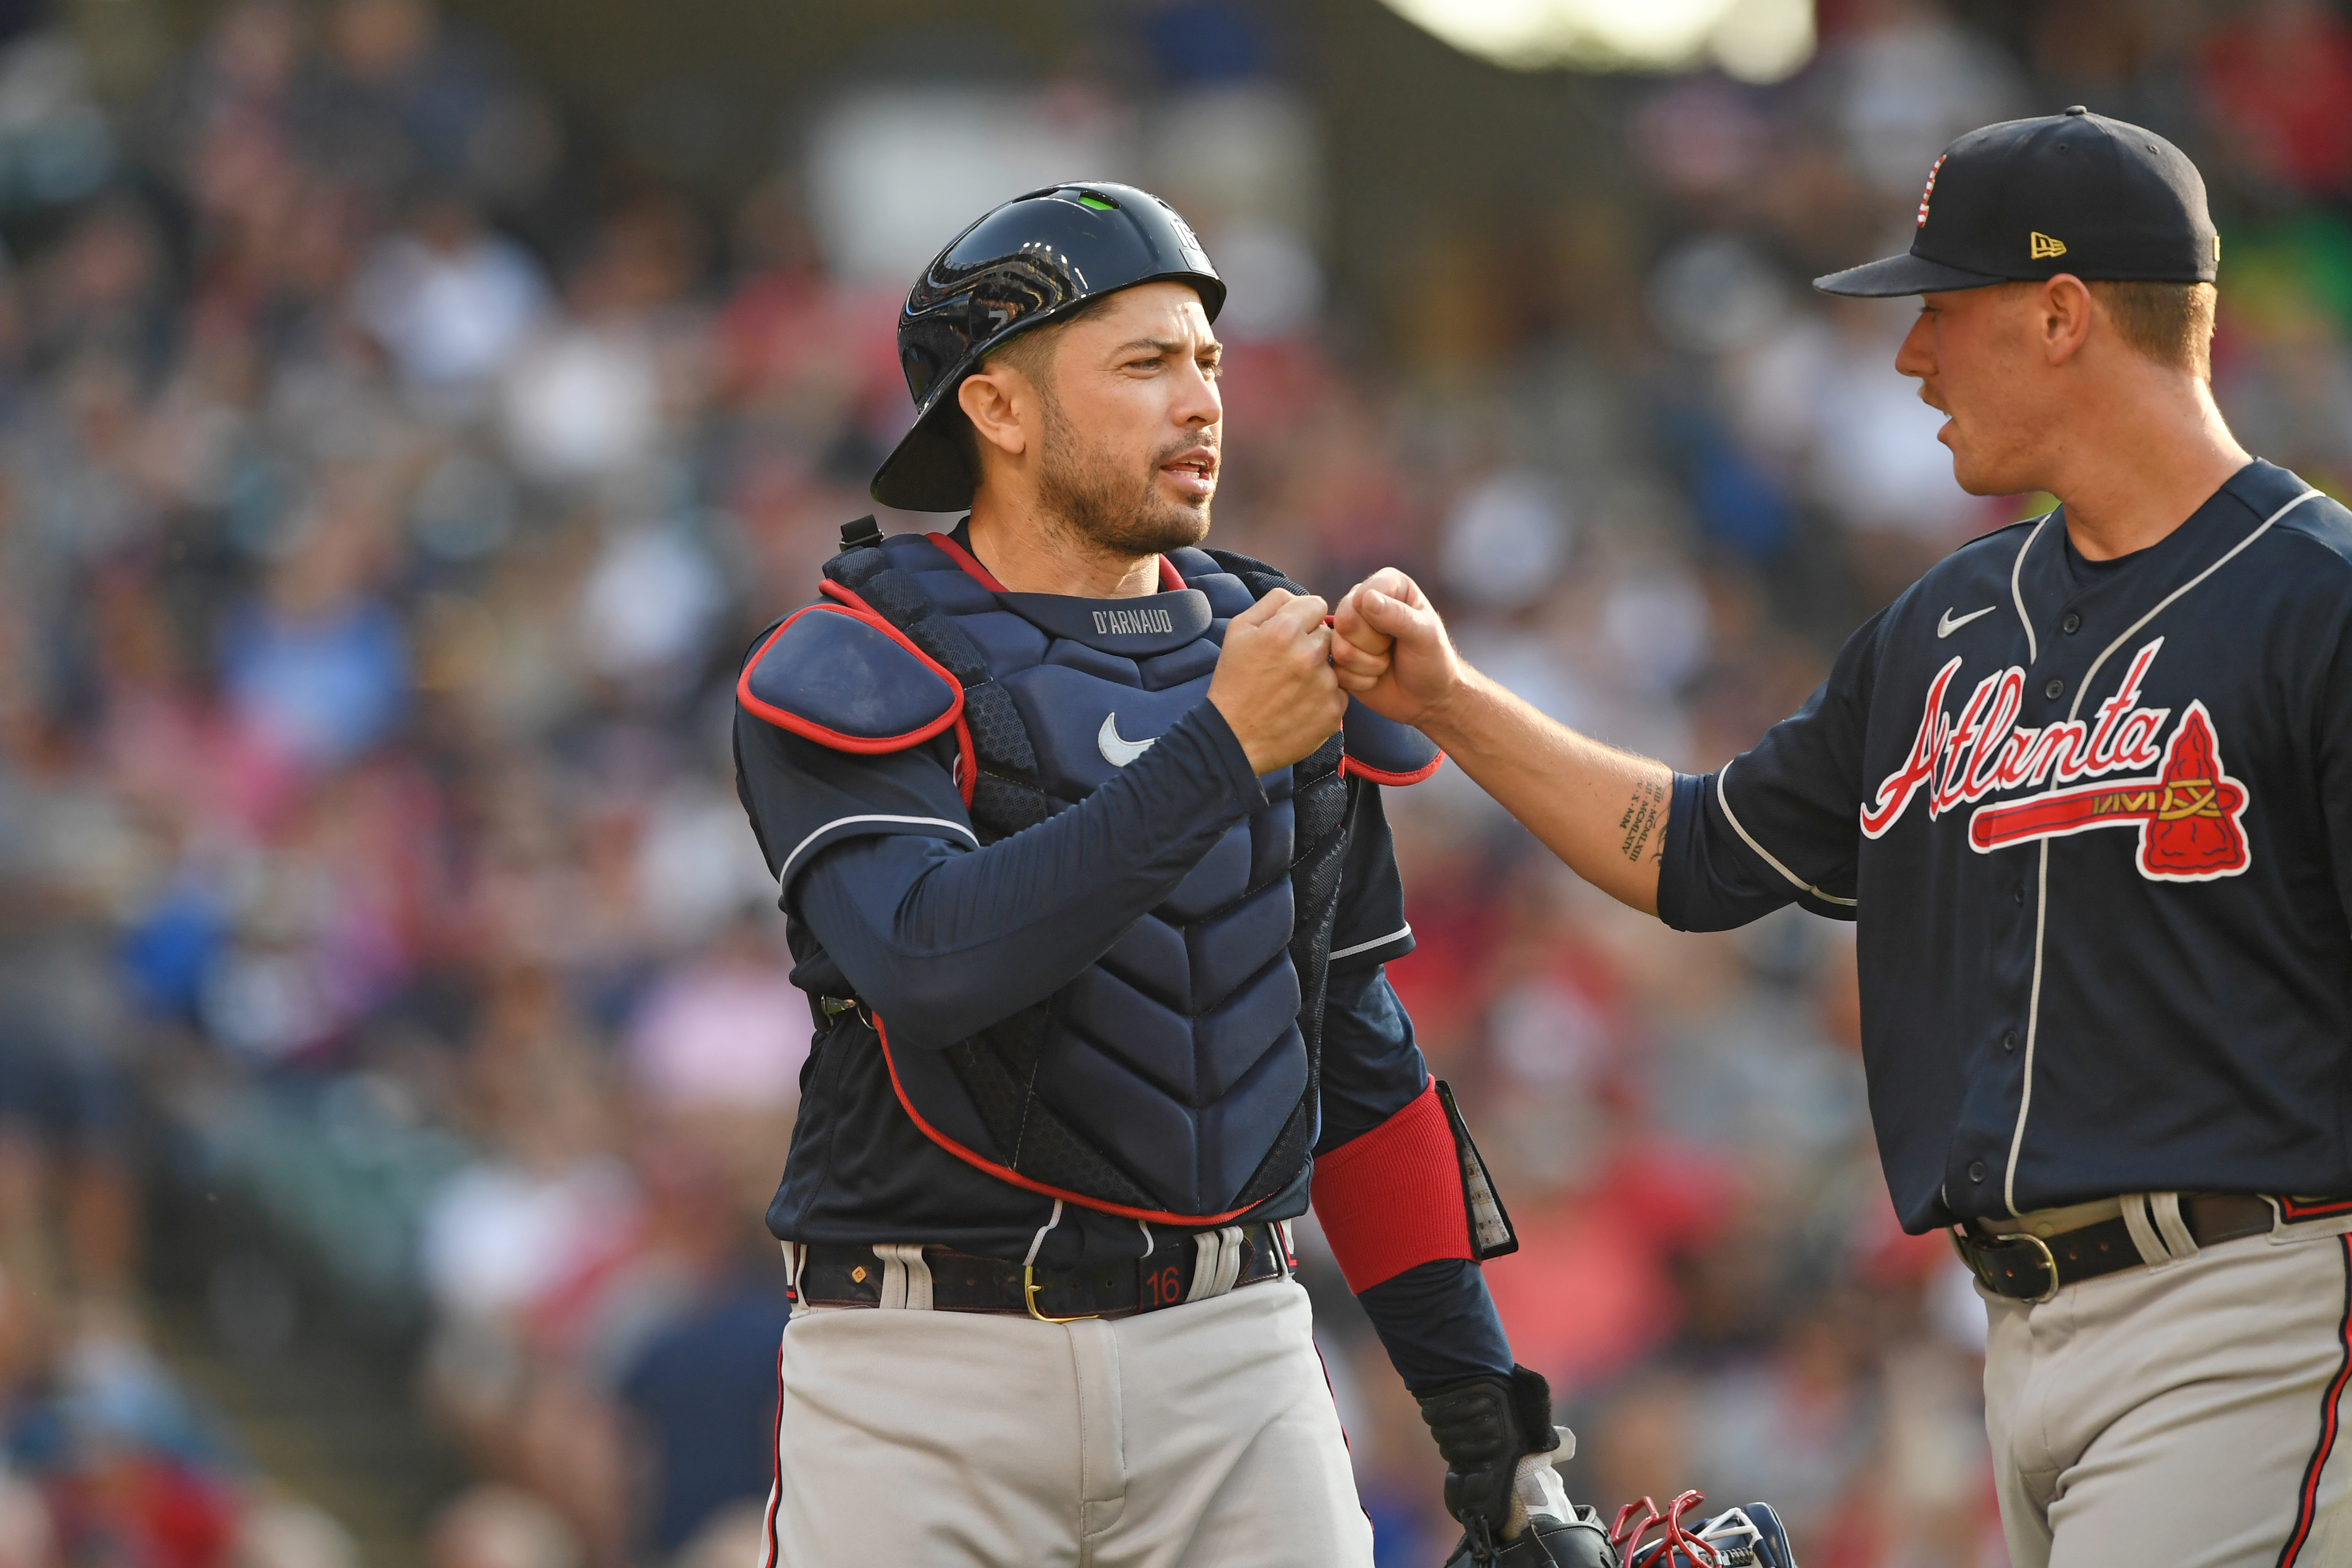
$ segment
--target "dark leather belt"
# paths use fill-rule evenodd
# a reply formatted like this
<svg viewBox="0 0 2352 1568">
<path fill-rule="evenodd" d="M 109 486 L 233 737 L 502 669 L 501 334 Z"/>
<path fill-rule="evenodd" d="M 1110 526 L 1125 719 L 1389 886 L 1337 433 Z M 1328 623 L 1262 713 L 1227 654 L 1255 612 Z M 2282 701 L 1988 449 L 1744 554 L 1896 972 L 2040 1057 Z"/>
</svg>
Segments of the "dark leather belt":
<svg viewBox="0 0 2352 1568">
<path fill-rule="evenodd" d="M 1032 1316 L 1050 1321 L 1122 1317 L 1181 1304 L 1192 1299 L 1202 1253 L 1190 1234 L 1160 1242 L 1150 1257 L 1066 1271 L 1026 1269 L 1020 1263 L 927 1247 L 922 1257 L 929 1273 L 931 1310 Z M 795 1293 L 799 1301 L 816 1307 L 879 1307 L 886 1269 L 885 1260 L 866 1247 L 811 1244 L 803 1249 Z M 1290 1267 L 1278 1229 L 1272 1223 L 1241 1226 L 1239 1268 L 1230 1290 L 1284 1277 Z"/>
<path fill-rule="evenodd" d="M 1988 1291 L 2006 1298 L 2035 1302 L 2047 1301 L 2066 1286 L 2145 1263 L 2126 1219 L 2117 1216 L 2044 1238 L 2024 1232 L 1986 1235 L 1965 1224 L 1953 1228 L 1954 1241 L 1964 1261 Z M 2272 1230 L 2276 1214 L 2269 1199 L 2243 1195 L 2183 1195 L 2179 1207 L 2185 1227 L 2200 1248 Z"/>
</svg>

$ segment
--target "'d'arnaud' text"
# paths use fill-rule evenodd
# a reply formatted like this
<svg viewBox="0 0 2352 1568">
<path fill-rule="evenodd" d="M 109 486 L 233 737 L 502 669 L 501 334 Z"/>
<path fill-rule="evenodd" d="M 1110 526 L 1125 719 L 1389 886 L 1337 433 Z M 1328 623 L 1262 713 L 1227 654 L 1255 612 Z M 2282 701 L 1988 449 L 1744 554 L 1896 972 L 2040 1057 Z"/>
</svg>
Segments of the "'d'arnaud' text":
<svg viewBox="0 0 2352 1568">
<path fill-rule="evenodd" d="M 1095 629 L 1098 634 L 1164 633 L 1172 631 L 1172 620 L 1165 608 L 1145 607 L 1130 610 L 1097 611 L 1091 612 Z"/>
</svg>

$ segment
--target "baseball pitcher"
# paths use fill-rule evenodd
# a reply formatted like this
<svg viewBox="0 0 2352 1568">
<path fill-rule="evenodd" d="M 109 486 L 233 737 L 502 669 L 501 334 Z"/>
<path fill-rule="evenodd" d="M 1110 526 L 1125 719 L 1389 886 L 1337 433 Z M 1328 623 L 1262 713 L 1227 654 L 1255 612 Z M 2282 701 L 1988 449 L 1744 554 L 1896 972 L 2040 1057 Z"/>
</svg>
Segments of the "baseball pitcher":
<svg viewBox="0 0 2352 1568">
<path fill-rule="evenodd" d="M 1875 1130 L 1894 1203 L 1909 1231 L 1949 1228 L 1988 1303 L 1987 1416 L 2006 1536 L 2017 1568 L 2161 1563 L 2175 1568 L 2283 1568 L 2352 1562 L 2352 1458 L 2337 1437 L 2352 1351 L 2352 515 L 2294 475 L 2248 455 L 2212 402 L 2208 360 L 2220 246 L 2195 167 L 2157 134 L 2076 109 L 1970 132 L 1936 162 L 1909 253 L 1818 280 L 1828 292 L 1923 298 L 1895 365 L 1939 412 L 1959 484 L 1981 496 L 2050 491 L 2061 507 L 1960 548 L 1853 635 L 1811 701 L 1716 774 L 1688 778 L 1561 729 L 1463 664 L 1416 586 L 1390 570 L 1359 587 L 1338 616 L 1341 683 L 1374 710 L 1421 727 L 1581 875 L 1678 929 L 1723 929 L 1790 903 L 1857 924 L 1865 1049 Z"/>
</svg>

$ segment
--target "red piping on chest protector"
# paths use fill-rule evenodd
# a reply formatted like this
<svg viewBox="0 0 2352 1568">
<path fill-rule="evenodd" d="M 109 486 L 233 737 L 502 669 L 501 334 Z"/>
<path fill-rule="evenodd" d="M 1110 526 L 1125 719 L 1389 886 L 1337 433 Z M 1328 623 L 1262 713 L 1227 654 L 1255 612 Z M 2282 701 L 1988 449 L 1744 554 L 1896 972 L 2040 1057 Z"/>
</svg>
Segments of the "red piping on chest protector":
<svg viewBox="0 0 2352 1568">
<path fill-rule="evenodd" d="M 1009 591 L 975 557 L 948 533 L 932 532 L 926 535 L 927 538 L 946 554 L 967 573 L 991 591 L 998 592 Z"/>
<path fill-rule="evenodd" d="M 964 706 L 964 686 L 954 675 L 852 591 L 828 579 L 820 583 L 821 591 L 839 602 L 834 605 L 812 604 L 788 617 L 755 649 L 739 674 L 736 692 L 739 702 L 756 716 L 832 748 L 857 754 L 873 755 L 908 749 L 953 727 L 959 749 L 954 774 L 961 799 L 970 808 L 976 783 L 976 759 Z M 802 615 L 818 610 L 850 616 L 883 632 L 943 681 L 951 690 L 951 705 L 942 716 L 905 735 L 878 740 L 849 736 L 799 717 L 754 696 L 749 687 L 750 674 L 778 636 Z"/>
<path fill-rule="evenodd" d="M 819 603 L 806 606 L 783 620 L 745 663 L 737 685 L 738 700 L 748 709 L 766 721 L 835 749 L 862 754 L 879 754 L 908 748 L 961 722 L 962 687 L 955 677 L 870 610 L 844 608 Z M 750 674 L 777 638 L 804 615 L 814 612 L 843 615 L 877 628 L 914 655 L 948 685 L 952 695 L 949 708 L 940 716 L 915 729 L 895 736 L 874 737 L 851 735 L 809 720 L 764 701 L 751 692 Z"/>
<path fill-rule="evenodd" d="M 1255 1204 L 1216 1214 L 1191 1215 L 1114 1204 L 1038 1181 L 990 1160 L 938 1130 L 915 1107 L 899 1080 L 883 1021 L 877 1014 L 873 1020 L 896 1097 L 904 1111 L 926 1137 L 952 1155 L 986 1173 L 1018 1187 L 1097 1211 L 1129 1218 L 1197 1228 L 1223 1225 L 1248 1212 Z"/>
<path fill-rule="evenodd" d="M 1377 784 L 1393 787 L 1402 787 L 1416 784 L 1433 776 L 1447 759 L 1442 750 L 1426 765 L 1409 772 L 1397 772 L 1374 768 L 1347 755 L 1343 752 L 1340 766 L 1341 775 L 1360 778 Z"/>
<path fill-rule="evenodd" d="M 971 577 L 992 591 L 1001 592 L 1010 591 L 971 553 L 946 532 L 931 532 L 925 537 Z M 1188 586 L 1176 568 L 1164 555 L 1156 557 L 1163 591 L 1181 591 Z"/>
<path fill-rule="evenodd" d="M 1416 1098 L 1380 1124 L 1316 1160 L 1312 1186 L 1313 1207 L 1351 1291 L 1358 1294 L 1424 1261 L 1473 1259 L 1459 1154 L 1433 1079 Z"/>
</svg>

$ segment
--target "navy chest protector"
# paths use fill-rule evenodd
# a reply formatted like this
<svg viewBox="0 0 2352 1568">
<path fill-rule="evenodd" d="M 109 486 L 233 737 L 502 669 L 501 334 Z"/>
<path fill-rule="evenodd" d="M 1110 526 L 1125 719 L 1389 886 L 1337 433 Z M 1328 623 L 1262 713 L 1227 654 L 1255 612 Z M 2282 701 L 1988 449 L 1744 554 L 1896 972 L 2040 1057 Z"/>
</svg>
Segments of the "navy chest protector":
<svg viewBox="0 0 2352 1568">
<path fill-rule="evenodd" d="M 924 1134 L 951 1154 L 1013 1184 L 1109 1213 L 1190 1226 L 1222 1224 L 1287 1189 L 1305 1169 L 1318 1132 L 1320 1018 L 1352 798 L 1359 780 L 1399 784 L 1424 779 L 1443 758 L 1420 735 L 1351 705 L 1344 728 L 1307 758 L 1263 780 L 1269 804 L 1230 829 L 1159 907 L 1122 932 L 1101 958 L 1045 1001 L 955 1042 L 891 1042 L 886 1019 L 874 1020 L 900 1104 Z M 756 644 L 737 687 L 746 710 L 817 742 L 852 752 L 896 751 L 953 732 L 958 785 L 983 847 L 1069 808 L 1110 779 L 1205 697 L 1227 619 L 1287 580 L 1247 557 L 1186 549 L 1163 559 L 1161 592 L 1105 601 L 1006 592 L 952 538 L 932 533 L 848 549 L 825 565 L 824 599 L 788 618 Z"/>
</svg>

